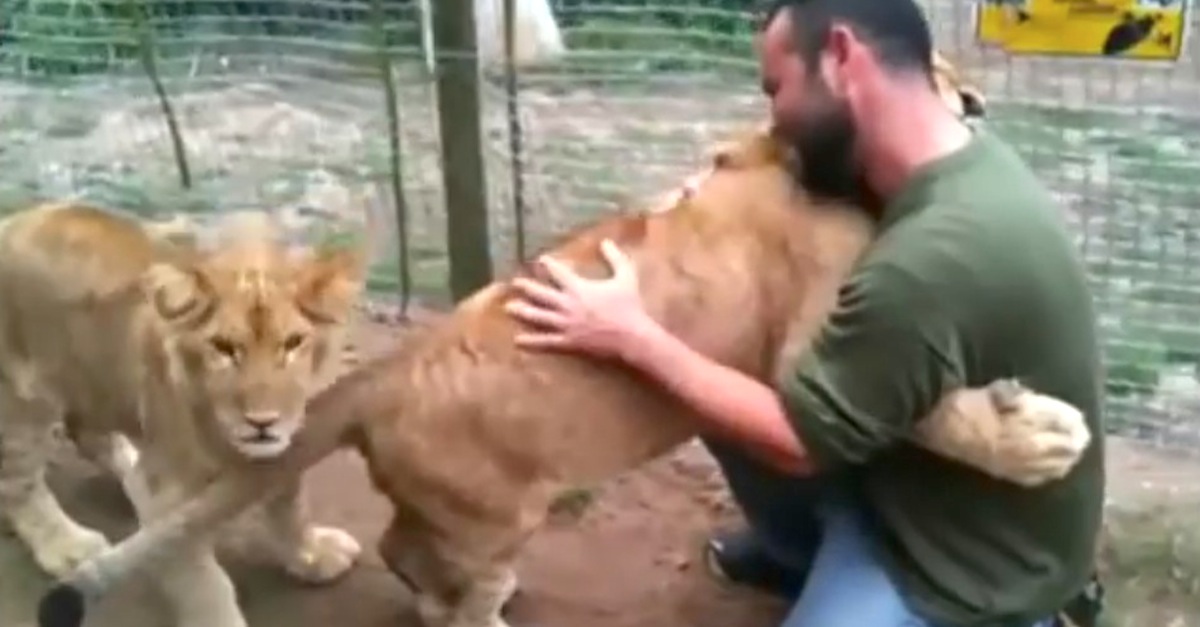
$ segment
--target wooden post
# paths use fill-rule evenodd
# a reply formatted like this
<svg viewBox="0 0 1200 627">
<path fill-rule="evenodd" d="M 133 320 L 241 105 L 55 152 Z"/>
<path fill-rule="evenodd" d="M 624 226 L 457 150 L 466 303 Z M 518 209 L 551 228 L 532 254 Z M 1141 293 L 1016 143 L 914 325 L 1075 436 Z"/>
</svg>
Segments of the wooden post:
<svg viewBox="0 0 1200 627">
<path fill-rule="evenodd" d="M 517 264 L 524 262 L 526 253 L 526 228 L 524 198 L 524 177 L 522 155 L 523 138 L 520 118 L 519 89 L 515 59 L 516 37 L 516 20 L 517 0 L 504 0 L 502 4 L 504 15 L 503 25 L 504 33 L 505 61 L 506 108 L 508 121 L 508 134 L 510 155 L 512 192 L 511 197 L 515 231 L 514 256 Z"/>
<path fill-rule="evenodd" d="M 451 296 L 457 302 L 492 281 L 492 264 L 490 256 L 487 195 L 482 139 L 480 95 L 480 75 L 474 13 L 474 0 L 436 0 L 432 3 L 435 33 L 439 127 L 442 143 L 442 164 L 447 216 L 447 240 Z"/>
</svg>

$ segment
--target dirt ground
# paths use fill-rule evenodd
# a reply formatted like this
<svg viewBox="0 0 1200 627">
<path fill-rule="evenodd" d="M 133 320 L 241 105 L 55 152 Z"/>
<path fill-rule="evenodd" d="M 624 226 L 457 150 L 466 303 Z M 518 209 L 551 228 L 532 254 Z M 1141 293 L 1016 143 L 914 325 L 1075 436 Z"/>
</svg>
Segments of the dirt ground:
<svg viewBox="0 0 1200 627">
<path fill-rule="evenodd" d="M 704 540 L 715 529 L 736 524 L 738 516 L 710 459 L 698 446 L 687 446 L 670 456 L 615 481 L 594 493 L 579 493 L 529 545 L 521 568 L 522 590 L 511 606 L 509 621 L 516 627 L 684 627 L 768 627 L 782 614 L 781 603 L 746 590 L 721 587 L 708 577 L 698 557 Z M 304 588 L 290 582 L 250 548 L 232 546 L 226 554 L 252 627 L 316 627 L 335 623 L 343 627 L 416 627 L 405 588 L 385 570 L 374 553 L 374 544 L 386 519 L 387 505 L 369 488 L 362 463 L 354 454 L 340 454 L 321 464 L 310 474 L 316 517 L 321 523 L 345 526 L 363 542 L 368 558 L 347 578 L 330 587 Z M 1198 476 L 1196 463 L 1166 459 L 1123 440 L 1112 444 L 1113 503 L 1131 507 L 1162 501 L 1196 503 L 1197 490 L 1187 478 Z M 72 513 L 117 538 L 131 530 L 131 512 L 115 483 L 66 453 L 52 474 L 53 483 Z M 12 537 L 0 537 L 0 627 L 32 627 L 32 610 L 47 583 Z M 169 627 L 156 598 L 140 582 L 110 599 L 89 617 L 88 627 Z M 399 332 L 383 325 L 365 323 L 358 328 L 355 344 L 364 354 L 393 344 Z M 1154 625 L 1177 627 L 1200 624 L 1182 613 L 1156 614 Z M 1145 627 L 1153 623 L 1115 618 L 1109 624 Z M 1147 597 L 1163 598 L 1161 586 L 1142 590 Z M 1177 576 L 1181 565 L 1163 565 Z"/>
</svg>

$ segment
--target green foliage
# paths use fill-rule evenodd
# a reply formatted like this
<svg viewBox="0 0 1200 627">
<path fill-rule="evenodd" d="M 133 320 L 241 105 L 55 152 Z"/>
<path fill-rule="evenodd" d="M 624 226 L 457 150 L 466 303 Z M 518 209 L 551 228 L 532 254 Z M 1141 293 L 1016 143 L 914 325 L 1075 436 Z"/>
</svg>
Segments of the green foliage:
<svg viewBox="0 0 1200 627">
<path fill-rule="evenodd" d="M 0 181 L 0 216 L 13 212 L 37 203 L 45 199 L 38 189 L 37 185 L 29 182 Z"/>
<path fill-rule="evenodd" d="M 1195 503 L 1193 499 L 1183 498 L 1175 500 L 1108 508 L 1099 558 L 1109 599 L 1109 606 L 1101 620 L 1105 627 L 1195 625 L 1200 615 L 1200 532 L 1195 524 Z"/>
<path fill-rule="evenodd" d="M 135 4 L 125 0 L 0 0 L 0 61 L 19 76 L 48 78 L 109 72 L 129 66 L 138 57 L 138 36 L 132 11 L 143 6 L 153 39 L 161 40 L 160 53 L 165 60 L 192 55 L 201 41 L 229 42 L 230 36 L 251 38 L 272 37 L 332 41 L 367 44 L 371 22 L 365 3 L 354 0 L 329 0 L 321 2 L 295 2 L 291 0 L 144 0 Z M 384 9 L 388 23 L 416 24 L 413 1 L 387 2 Z M 401 29 L 387 28 L 388 45 L 416 45 L 415 28 Z"/>
<path fill-rule="evenodd" d="M 120 173 L 99 171 L 82 173 L 77 182 L 77 193 L 82 197 L 101 205 L 125 210 L 140 216 L 159 217 L 176 213 L 199 214 L 210 213 L 218 207 L 221 189 L 221 180 L 207 179 L 200 185 L 191 189 L 181 189 L 176 181 L 163 171 L 144 173 Z"/>
<path fill-rule="evenodd" d="M 747 2 L 707 0 L 655 3 L 639 0 L 587 2 L 568 0 L 553 3 L 572 53 L 572 65 L 578 70 L 657 71 L 711 69 L 725 62 L 744 69 L 753 67 L 754 6 Z M 6 36 L 0 57 L 23 76 L 53 77 L 109 72 L 129 65 L 137 56 L 138 34 L 133 30 L 133 5 L 125 0 L 0 0 L 0 27 Z M 165 61 L 193 54 L 198 41 L 272 37 L 295 43 L 314 40 L 347 42 L 362 45 L 373 43 L 371 8 L 365 0 L 328 0 L 321 2 L 295 2 L 291 0 L 143 0 L 146 17 Z M 414 0 L 383 2 L 387 47 L 418 45 Z"/>
<path fill-rule="evenodd" d="M 316 230 L 314 248 L 320 251 L 328 251 L 359 248 L 365 247 L 367 243 L 366 234 L 357 228 L 345 228 L 336 222 L 322 222 Z"/>
<path fill-rule="evenodd" d="M 1067 209 L 1077 221 L 1091 286 L 1103 319 L 1101 333 L 1107 370 L 1105 385 L 1110 403 L 1110 429 L 1146 427 L 1140 404 L 1155 393 L 1164 372 L 1182 365 L 1200 366 L 1200 328 L 1194 317 L 1200 303 L 1200 279 L 1194 249 L 1200 238 L 1200 224 L 1194 219 L 1194 207 L 1199 200 L 1200 140 L 1196 140 L 1196 123 L 1182 116 L 1079 109 L 1051 105 L 995 102 L 990 111 L 988 127 L 1011 143 L 1053 188 L 1076 198 Z"/>
<path fill-rule="evenodd" d="M 553 500 L 549 509 L 551 514 L 562 516 L 570 520 L 578 520 L 593 505 L 597 497 L 596 491 L 587 488 L 578 487 L 566 489 Z"/>
<path fill-rule="evenodd" d="M 1167 349 L 1158 342 L 1131 344 L 1120 342 L 1114 342 L 1109 345 L 1107 352 L 1106 393 L 1117 398 L 1152 393 L 1159 381 L 1159 369 L 1167 362 Z"/>
<path fill-rule="evenodd" d="M 646 73 L 680 71 L 744 71 L 753 69 L 754 16 L 739 3 L 687 2 L 652 4 L 636 1 L 630 2 L 563 2 L 558 14 L 571 55 L 569 68 L 576 72 L 631 72 Z"/>
<path fill-rule="evenodd" d="M 109 70 L 122 59 L 133 56 L 136 44 L 126 22 L 118 12 L 111 11 L 99 0 L 5 0 L 0 9 L 7 18 L 7 39 L 3 51 L 17 65 L 15 69 L 24 75 L 68 75 L 99 72 Z"/>
<path fill-rule="evenodd" d="M 449 267 L 445 252 L 440 245 L 436 247 L 430 246 L 428 242 L 415 241 L 407 263 L 411 277 L 411 293 L 425 301 L 439 303 L 445 299 L 449 277 Z M 372 265 L 368 273 L 367 288 L 371 293 L 388 296 L 401 294 L 402 282 L 399 266 L 392 259 L 381 259 Z"/>
</svg>

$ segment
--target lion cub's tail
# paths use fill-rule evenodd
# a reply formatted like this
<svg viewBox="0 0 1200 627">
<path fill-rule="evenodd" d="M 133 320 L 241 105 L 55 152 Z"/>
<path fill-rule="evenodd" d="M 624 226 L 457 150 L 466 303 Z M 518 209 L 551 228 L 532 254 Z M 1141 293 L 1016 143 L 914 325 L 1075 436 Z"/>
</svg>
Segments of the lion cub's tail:
<svg viewBox="0 0 1200 627">
<path fill-rule="evenodd" d="M 52 587 L 40 601 L 37 620 L 39 627 L 79 627 L 83 622 L 88 605 L 102 598 L 108 591 L 137 573 L 161 561 L 190 539 L 201 535 L 217 521 L 232 516 L 263 495 L 256 481 L 242 483 L 223 479 L 211 484 L 195 498 L 152 524 L 141 529 L 104 553 L 83 564 L 72 574 Z"/>
</svg>

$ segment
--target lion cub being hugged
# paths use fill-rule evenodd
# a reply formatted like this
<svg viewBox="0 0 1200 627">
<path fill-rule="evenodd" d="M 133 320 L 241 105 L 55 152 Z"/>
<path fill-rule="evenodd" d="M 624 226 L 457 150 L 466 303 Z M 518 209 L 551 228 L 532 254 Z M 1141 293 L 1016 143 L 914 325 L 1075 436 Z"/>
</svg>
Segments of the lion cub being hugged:
<svg viewBox="0 0 1200 627">
<path fill-rule="evenodd" d="M 57 427 L 61 424 L 84 455 L 117 475 L 143 524 L 172 509 L 223 470 L 249 464 L 266 464 L 286 450 L 305 420 L 305 402 L 323 382 L 324 368 L 337 362 L 343 328 L 362 285 L 363 256 L 349 250 L 301 253 L 274 241 L 266 222 L 233 221 L 207 245 L 156 236 L 135 221 L 93 208 L 70 204 L 47 204 L 21 212 L 0 222 L 0 403 L 0 511 L 46 572 L 60 578 L 109 546 L 104 536 L 71 520 L 48 489 L 43 476 Z M 333 580 L 353 566 L 361 548 L 342 530 L 312 526 L 304 519 L 298 480 L 263 508 L 270 539 L 288 572 L 313 584 Z M 156 579 L 177 613 L 180 626 L 244 626 L 232 585 L 214 557 L 210 534 L 179 555 Z"/>
</svg>

